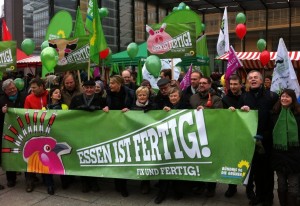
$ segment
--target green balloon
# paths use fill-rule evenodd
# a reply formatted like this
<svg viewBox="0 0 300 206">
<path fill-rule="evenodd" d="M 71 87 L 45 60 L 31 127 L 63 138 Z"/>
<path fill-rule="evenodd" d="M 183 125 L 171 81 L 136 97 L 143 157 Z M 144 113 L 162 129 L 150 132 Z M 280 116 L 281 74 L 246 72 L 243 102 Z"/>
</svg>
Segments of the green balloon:
<svg viewBox="0 0 300 206">
<path fill-rule="evenodd" d="M 154 76 L 156 79 L 160 74 L 161 66 L 161 61 L 158 56 L 154 55 L 149 55 L 151 56 L 147 57 L 146 62 L 145 61 L 146 68 L 150 74 Z"/>
<path fill-rule="evenodd" d="M 179 5 L 179 7 L 181 7 L 185 8 L 186 4 L 183 2 L 182 1 Z"/>
<path fill-rule="evenodd" d="M 244 13 L 238 13 L 236 17 L 236 23 L 238 24 L 242 23 L 243 25 L 246 21 L 246 17 Z"/>
<path fill-rule="evenodd" d="M 257 47 L 261 53 L 266 47 L 266 41 L 263 39 L 259 39 L 257 42 Z"/>
<path fill-rule="evenodd" d="M 56 50 L 54 48 L 50 47 L 46 47 L 46 48 L 42 50 L 41 54 L 41 58 L 42 64 L 49 72 L 53 72 L 56 65 L 58 61 L 58 54 Z"/>
<path fill-rule="evenodd" d="M 35 48 L 35 44 L 33 40 L 31 39 L 24 39 L 21 45 L 22 52 L 23 51 L 24 51 L 26 55 L 31 55 L 33 52 Z"/>
<path fill-rule="evenodd" d="M 101 18 L 107 17 L 109 13 L 108 9 L 104 7 L 99 9 L 98 10 Z"/>
<path fill-rule="evenodd" d="M 137 44 L 133 42 L 131 43 L 127 46 L 127 52 L 128 56 L 132 59 L 134 59 L 138 53 L 139 48 Z"/>
<path fill-rule="evenodd" d="M 14 81 L 14 83 L 16 87 L 19 91 L 23 90 L 25 83 L 24 85 L 24 80 L 20 78 L 16 78 Z"/>
<path fill-rule="evenodd" d="M 44 41 L 41 45 L 41 51 L 47 47 L 49 47 L 49 43 L 47 39 L 46 41 Z"/>
<path fill-rule="evenodd" d="M 201 24 L 202 32 L 204 32 L 206 28 L 206 25 L 203 23 Z"/>
<path fill-rule="evenodd" d="M 178 9 L 178 7 L 175 7 L 171 10 L 173 11 L 177 11 Z"/>
</svg>

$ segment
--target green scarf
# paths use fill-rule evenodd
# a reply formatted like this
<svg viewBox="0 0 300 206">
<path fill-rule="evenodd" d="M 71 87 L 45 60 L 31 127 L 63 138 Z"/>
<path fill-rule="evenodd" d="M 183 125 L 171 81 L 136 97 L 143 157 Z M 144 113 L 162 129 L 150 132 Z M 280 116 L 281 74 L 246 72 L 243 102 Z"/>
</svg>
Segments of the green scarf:
<svg viewBox="0 0 300 206">
<path fill-rule="evenodd" d="M 295 147 L 299 146 L 298 133 L 298 128 L 297 123 L 293 114 L 289 108 L 287 109 L 282 107 L 282 108 L 277 121 L 273 130 L 273 145 L 275 149 L 282 150 L 287 150 L 289 145 Z"/>
</svg>

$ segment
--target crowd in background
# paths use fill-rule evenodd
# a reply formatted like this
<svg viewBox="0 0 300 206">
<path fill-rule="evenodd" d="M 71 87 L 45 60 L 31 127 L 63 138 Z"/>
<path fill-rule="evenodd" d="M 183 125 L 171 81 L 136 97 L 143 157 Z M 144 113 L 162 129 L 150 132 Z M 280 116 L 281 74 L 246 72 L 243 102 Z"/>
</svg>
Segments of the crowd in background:
<svg viewBox="0 0 300 206">
<path fill-rule="evenodd" d="M 61 109 L 82 110 L 92 112 L 98 110 L 106 112 L 110 110 L 118 110 L 125 112 L 132 110 L 139 110 L 145 112 L 152 110 L 160 110 L 167 112 L 173 109 L 229 109 L 233 112 L 238 109 L 246 112 L 250 110 L 258 110 L 258 126 L 255 138 L 256 142 L 256 148 L 253 158 L 248 184 L 245 189 L 250 205 L 272 205 L 274 196 L 274 170 L 278 178 L 278 196 L 281 205 L 298 205 L 300 161 L 299 138 L 300 108 L 293 90 L 286 89 L 279 95 L 270 91 L 271 77 L 263 77 L 259 71 L 250 71 L 247 76 L 247 88 L 242 82 L 241 78 L 235 74 L 230 77 L 226 94 L 220 82 L 221 74 L 215 72 L 209 77 L 204 77 L 200 71 L 192 71 L 190 79 L 191 85 L 183 90 L 179 86 L 184 74 L 181 74 L 178 80 L 172 79 L 172 70 L 162 70 L 157 85 L 159 90 L 155 91 L 148 80 L 143 80 L 140 86 L 135 85 L 133 72 L 129 69 L 122 71 L 121 75 L 112 75 L 108 82 L 102 81 L 100 77 L 88 78 L 84 73 L 79 77 L 73 72 L 57 75 L 49 75 L 43 80 L 28 74 L 24 76 L 23 72 L 13 74 L 9 73 L 4 76 L 1 83 L 2 91 L 0 95 L 1 119 L 1 134 L 3 130 L 4 115 L 9 107 L 36 109 Z M 176 199 L 183 198 L 182 184 L 188 184 L 196 195 L 204 195 L 209 198 L 214 197 L 217 183 L 209 182 L 189 182 L 169 180 L 162 180 L 155 184 L 159 189 L 154 203 L 160 204 L 167 196 L 168 192 L 172 191 Z M 82 184 L 82 192 L 98 191 L 97 178 L 93 177 L 79 177 Z M 129 195 L 126 179 L 115 179 L 115 188 L 124 198 Z M 37 178 L 35 173 L 28 171 L 26 175 L 26 192 L 33 192 Z M 50 195 L 54 194 L 54 184 L 52 175 L 41 175 Z M 6 172 L 8 188 L 15 186 L 17 176 L 16 172 Z M 73 176 L 63 175 L 61 179 L 62 188 L 66 189 L 71 186 L 74 180 Z M 237 185 L 230 184 L 224 195 L 229 198 L 233 197 L 237 191 Z M 13 80 L 15 78 L 24 78 L 25 85 L 23 91 L 18 91 Z M 141 181 L 141 192 L 145 194 L 149 193 L 151 186 L 150 181 Z"/>
</svg>

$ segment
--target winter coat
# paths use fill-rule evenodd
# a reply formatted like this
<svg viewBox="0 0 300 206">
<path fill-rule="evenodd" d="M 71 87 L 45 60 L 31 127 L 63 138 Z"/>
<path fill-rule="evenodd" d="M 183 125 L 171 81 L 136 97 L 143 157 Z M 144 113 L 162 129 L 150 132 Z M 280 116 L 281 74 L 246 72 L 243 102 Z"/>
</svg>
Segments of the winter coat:
<svg viewBox="0 0 300 206">
<path fill-rule="evenodd" d="M 106 102 L 104 98 L 103 98 L 98 94 L 94 94 L 94 96 L 90 104 L 91 105 L 87 105 L 84 99 L 84 94 L 79 94 L 81 95 L 78 95 L 73 98 L 72 99 L 70 106 L 70 109 L 79 110 L 83 110 L 90 111 L 99 110 L 103 109 L 106 105 Z"/>
<path fill-rule="evenodd" d="M 226 108 L 233 107 L 237 109 L 241 109 L 239 107 L 239 100 L 241 96 L 241 94 L 239 95 L 234 95 L 231 91 L 230 89 L 227 94 L 222 98 L 223 108 L 228 109 Z"/>
<path fill-rule="evenodd" d="M 288 150 L 285 151 L 273 149 L 271 157 L 271 163 L 272 167 L 275 171 L 279 171 L 284 173 L 285 174 L 291 174 L 300 173 L 300 147 L 288 147 Z M 271 121 L 272 129 L 273 129 L 278 119 L 279 114 L 272 114 L 271 117 Z M 300 143 L 300 114 L 296 114 L 295 117 L 297 123 L 298 129 L 298 137 Z"/>
<path fill-rule="evenodd" d="M 110 110 L 120 110 L 124 108 L 132 109 L 131 108 L 134 104 L 135 106 L 135 97 L 134 90 L 130 89 L 129 88 L 125 86 L 121 86 L 121 88 L 119 92 L 118 93 L 114 92 L 110 92 L 112 91 L 108 89 L 107 92 L 107 106 L 108 106 Z"/>
<path fill-rule="evenodd" d="M 1 95 L 0 100 L 0 110 L 1 108 L 0 115 L 0 133 L 2 137 L 3 129 L 4 119 L 5 115 L 2 111 L 2 107 L 6 105 L 7 105 L 8 108 L 23 108 L 26 96 L 24 93 L 18 92 L 18 96 L 16 100 L 16 101 L 12 102 L 14 101 L 9 100 L 9 97 L 5 94 Z"/>
<path fill-rule="evenodd" d="M 157 107 L 158 110 L 162 109 L 166 106 L 170 107 L 172 106 L 169 99 L 168 95 L 162 95 L 160 91 L 159 91 L 157 95 L 155 96 L 154 101 L 156 103 Z"/>
<path fill-rule="evenodd" d="M 26 109 L 42 109 L 42 108 L 47 106 L 48 98 L 48 94 L 49 94 L 47 90 L 45 90 L 40 96 L 36 96 L 36 95 L 32 93 L 27 96 L 25 100 L 24 107 Z"/>
<path fill-rule="evenodd" d="M 135 105 L 130 109 L 133 110 L 141 110 L 145 112 L 145 113 L 151 110 L 155 110 L 156 108 L 156 107 L 155 103 L 150 100 L 149 100 L 148 104 L 145 106 L 138 106 L 135 102 Z"/>
<path fill-rule="evenodd" d="M 219 108 L 223 108 L 223 106 L 221 98 L 218 96 L 216 94 L 214 90 L 210 89 L 209 91 L 203 93 L 199 93 L 201 92 L 195 94 L 190 97 L 190 104 L 193 109 L 195 109 L 199 106 L 203 106 L 204 108 L 215 109 Z M 211 106 L 207 106 L 207 103 L 209 98 L 209 94 L 210 92 L 212 102 Z"/>
<path fill-rule="evenodd" d="M 272 145 L 272 130 L 270 127 L 270 113 L 275 103 L 277 102 L 278 98 L 278 94 L 275 93 L 268 90 L 265 90 L 265 88 L 261 86 L 260 88 L 256 89 L 250 89 L 250 91 L 243 94 L 242 95 L 239 101 L 239 108 L 245 105 L 250 107 L 251 110 L 258 110 L 258 124 L 257 133 L 255 134 L 262 136 L 263 138 L 262 142 L 264 147 L 269 151 L 271 149 Z"/>
</svg>

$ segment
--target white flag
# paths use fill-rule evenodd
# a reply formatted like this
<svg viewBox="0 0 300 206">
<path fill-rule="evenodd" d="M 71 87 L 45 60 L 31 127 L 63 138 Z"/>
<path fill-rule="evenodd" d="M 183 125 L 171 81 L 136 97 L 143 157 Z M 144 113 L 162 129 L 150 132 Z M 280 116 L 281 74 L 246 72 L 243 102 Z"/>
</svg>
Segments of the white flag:
<svg viewBox="0 0 300 206">
<path fill-rule="evenodd" d="M 224 13 L 222 21 L 220 28 L 220 30 L 217 45 L 217 52 L 219 56 L 220 56 L 229 51 L 229 38 L 228 25 L 227 8 L 226 6 L 224 12 Z"/>
<path fill-rule="evenodd" d="M 282 38 L 280 38 L 278 47 L 277 54 L 275 61 L 275 67 L 273 73 L 271 88 L 270 90 L 277 93 L 280 93 L 282 89 L 289 88 L 287 89 L 292 89 L 295 91 L 297 98 L 299 97 L 300 93 L 300 89 L 296 74 L 289 56 L 288 53 L 286 46 Z"/>
</svg>

